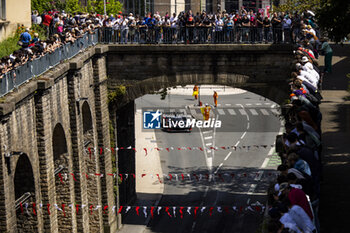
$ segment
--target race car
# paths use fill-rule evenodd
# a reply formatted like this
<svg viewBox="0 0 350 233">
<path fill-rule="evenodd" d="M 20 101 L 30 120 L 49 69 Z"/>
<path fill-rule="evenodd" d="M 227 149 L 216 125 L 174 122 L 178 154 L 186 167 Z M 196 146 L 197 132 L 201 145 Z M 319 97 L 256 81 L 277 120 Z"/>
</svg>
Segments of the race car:
<svg viewBox="0 0 350 233">
<path fill-rule="evenodd" d="M 170 132 L 191 132 L 192 128 L 191 120 L 192 120 L 191 116 L 182 113 L 178 113 L 174 112 L 172 113 L 163 113 L 162 118 L 161 127 L 163 131 Z"/>
</svg>

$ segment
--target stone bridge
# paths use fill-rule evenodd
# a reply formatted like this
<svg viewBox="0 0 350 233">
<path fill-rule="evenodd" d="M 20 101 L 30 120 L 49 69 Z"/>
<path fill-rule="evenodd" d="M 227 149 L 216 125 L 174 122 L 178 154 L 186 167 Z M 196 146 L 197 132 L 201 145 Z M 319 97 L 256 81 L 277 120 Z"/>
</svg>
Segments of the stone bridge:
<svg viewBox="0 0 350 233">
<path fill-rule="evenodd" d="M 133 118 L 134 114 L 133 99 L 157 91 L 161 88 L 195 83 L 202 84 L 217 84 L 238 87 L 249 90 L 281 103 L 286 97 L 285 87 L 289 72 L 292 57 L 292 47 L 285 45 L 165 45 L 158 46 L 140 45 L 122 46 L 118 45 L 98 45 L 87 50 L 69 61 L 62 63 L 43 75 L 27 83 L 0 100 L 0 232 L 115 232 L 120 225 L 116 212 L 120 203 L 124 204 L 132 202 L 135 197 L 135 182 L 131 179 L 120 184 L 117 198 L 113 187 L 119 182 L 110 173 L 135 173 L 135 155 L 133 150 L 118 150 L 118 157 L 113 150 L 103 149 L 90 149 L 135 145 Z"/>
</svg>

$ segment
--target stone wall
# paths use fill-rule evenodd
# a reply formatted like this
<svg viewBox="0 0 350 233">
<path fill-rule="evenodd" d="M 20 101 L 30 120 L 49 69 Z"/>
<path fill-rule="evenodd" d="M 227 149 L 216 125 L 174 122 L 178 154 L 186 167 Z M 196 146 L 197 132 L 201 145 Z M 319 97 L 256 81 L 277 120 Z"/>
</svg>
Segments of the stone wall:
<svg viewBox="0 0 350 233">
<path fill-rule="evenodd" d="M 70 61 L 59 65 L 38 78 L 22 86 L 18 91 L 8 94 L 0 105 L 0 211 L 0 232 L 115 232 L 117 227 L 116 215 L 112 213 L 112 208 L 115 204 L 113 189 L 113 178 L 106 174 L 112 172 L 111 154 L 106 150 L 101 156 L 95 151 L 90 158 L 86 147 L 109 147 L 109 120 L 107 96 L 107 91 L 105 57 L 95 54 L 95 48 L 91 48 Z M 32 212 L 32 202 L 36 203 L 36 216 L 31 216 L 15 209 L 15 191 L 18 185 L 22 185 L 24 191 L 32 191 L 32 196 L 25 201 L 30 204 L 28 210 Z M 17 161 L 24 154 L 28 156 L 28 166 L 24 170 L 32 170 L 34 186 L 31 190 L 19 181 L 15 181 Z M 89 205 L 95 206 L 99 205 L 111 207 L 105 213 L 100 209 L 90 214 Z M 59 172 L 68 174 L 67 179 L 61 182 L 59 176 L 53 172 L 61 166 L 65 167 Z M 103 178 L 90 177 L 86 180 L 85 173 L 103 173 Z M 54 203 L 61 209 L 64 202 L 66 216 L 55 208 Z M 89 129 L 85 131 L 83 121 L 89 118 Z M 77 214 L 75 203 L 81 205 Z M 50 216 L 46 207 L 49 202 Z M 77 174 L 74 181 L 71 173 Z M 91 140 L 88 145 L 84 144 L 87 140 Z M 87 205 L 83 209 L 82 204 Z M 43 206 L 39 207 L 40 202 Z"/>
<path fill-rule="evenodd" d="M 274 100 L 277 102 L 283 102 L 286 96 L 284 91 L 279 88 L 286 85 L 291 68 L 292 57 L 292 45 L 233 45 L 145 45 L 126 46 L 112 45 L 108 46 L 108 54 L 107 65 L 109 88 L 121 85 L 127 86 L 129 97 L 125 102 L 126 103 L 136 98 L 153 91 L 157 91 L 161 88 L 175 85 L 198 84 L 217 84 L 243 88 Z"/>
</svg>

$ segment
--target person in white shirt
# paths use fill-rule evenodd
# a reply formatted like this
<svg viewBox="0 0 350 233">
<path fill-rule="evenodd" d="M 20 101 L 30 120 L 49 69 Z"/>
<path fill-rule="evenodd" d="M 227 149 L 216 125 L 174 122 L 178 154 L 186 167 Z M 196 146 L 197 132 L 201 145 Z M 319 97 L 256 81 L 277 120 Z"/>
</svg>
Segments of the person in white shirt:
<svg viewBox="0 0 350 233">
<path fill-rule="evenodd" d="M 128 22 L 129 22 L 127 18 L 125 17 L 123 17 L 121 24 L 120 22 L 121 38 L 121 44 L 123 44 L 123 43 L 127 44 L 128 38 L 128 30 L 129 32 Z"/>
<path fill-rule="evenodd" d="M 302 80 L 302 81 L 306 81 L 316 88 L 316 90 L 318 86 L 318 82 L 319 80 L 315 76 L 308 72 L 300 69 L 297 72 L 298 76 L 296 77 Z"/>
<path fill-rule="evenodd" d="M 318 82 L 319 82 L 320 77 L 318 73 L 313 68 L 312 64 L 309 62 L 304 65 L 299 64 L 301 63 L 296 63 L 296 69 L 298 70 L 302 70 L 308 72 L 313 76 L 315 77 Z"/>
<path fill-rule="evenodd" d="M 288 212 L 290 216 L 301 230 L 302 230 L 303 233 L 311 233 L 316 232 L 316 228 L 315 226 L 308 215 L 306 213 L 304 210 L 304 209 L 297 205 L 291 205 L 293 206 L 289 206 L 289 210 Z"/>
<path fill-rule="evenodd" d="M 283 217 L 280 218 L 280 222 L 286 227 L 298 233 L 300 232 L 307 233 L 314 233 L 316 232 L 316 228 L 312 221 L 305 211 L 304 209 L 297 205 L 292 205 L 287 197 L 282 201 L 282 205 L 281 203 L 278 208 Z"/>
</svg>

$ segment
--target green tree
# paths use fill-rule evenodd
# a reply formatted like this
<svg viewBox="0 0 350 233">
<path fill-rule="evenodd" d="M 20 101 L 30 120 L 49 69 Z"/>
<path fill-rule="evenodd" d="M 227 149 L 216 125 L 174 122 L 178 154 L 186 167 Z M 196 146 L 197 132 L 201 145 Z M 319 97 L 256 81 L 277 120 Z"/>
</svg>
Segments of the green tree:
<svg viewBox="0 0 350 233">
<path fill-rule="evenodd" d="M 65 3 L 65 8 L 64 8 L 66 12 L 71 13 L 75 13 L 84 11 L 83 10 L 83 9 L 79 1 L 80 0 L 66 0 Z"/>
<path fill-rule="evenodd" d="M 319 26 L 323 29 L 323 31 L 327 33 L 330 38 L 338 42 L 342 40 L 345 37 L 349 35 L 350 31 L 350 1 L 334 0 L 321 0 L 321 6 L 317 13 L 318 22 Z"/>
<path fill-rule="evenodd" d="M 31 0 L 31 8 L 32 10 L 36 10 L 40 13 L 43 13 L 41 12 L 46 11 L 50 10 L 50 0 Z"/>
<path fill-rule="evenodd" d="M 122 3 L 116 0 L 106 0 L 106 10 L 107 14 L 115 14 L 120 11 L 122 11 Z M 95 12 L 99 14 L 104 14 L 104 1 L 102 0 L 95 0 L 93 4 L 94 6 Z"/>
<path fill-rule="evenodd" d="M 321 0 L 287 0 L 285 4 L 279 4 L 279 1 L 274 1 L 273 4 L 274 2 L 273 10 L 276 12 L 287 12 L 285 11 L 292 12 L 296 12 L 300 13 L 305 11 L 308 10 L 314 11 L 320 8 L 321 4 Z"/>
<path fill-rule="evenodd" d="M 91 13 L 95 12 L 95 8 L 93 4 L 93 0 L 88 0 L 87 3 L 87 7 L 86 5 L 85 11 Z"/>
</svg>

